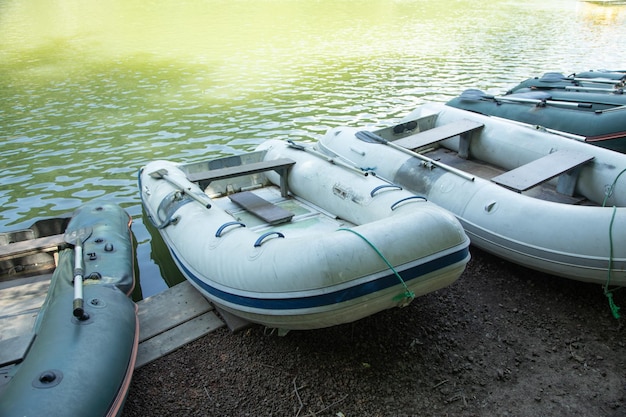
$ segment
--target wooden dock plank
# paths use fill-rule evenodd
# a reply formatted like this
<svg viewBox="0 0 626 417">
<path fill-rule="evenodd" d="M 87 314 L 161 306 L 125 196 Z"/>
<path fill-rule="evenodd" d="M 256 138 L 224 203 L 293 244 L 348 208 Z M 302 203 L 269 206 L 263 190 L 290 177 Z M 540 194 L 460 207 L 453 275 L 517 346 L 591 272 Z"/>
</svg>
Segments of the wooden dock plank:
<svg viewBox="0 0 626 417">
<path fill-rule="evenodd" d="M 241 317 L 235 315 L 223 309 L 216 305 L 215 309 L 219 314 L 222 319 L 231 332 L 235 333 L 248 328 L 253 325 L 253 323 Z"/>
<path fill-rule="evenodd" d="M 35 310 L 40 308 L 44 301 L 49 287 L 50 281 L 40 281 L 17 286 L 0 290 L 0 319 L 10 316 L 18 315 L 31 310 Z"/>
<path fill-rule="evenodd" d="M 19 362 L 24 358 L 34 339 L 34 333 L 26 333 L 2 341 L 2 349 L 0 349 L 0 367 L 7 366 Z"/>
<path fill-rule="evenodd" d="M 7 245 L 0 245 L 0 260 L 5 260 L 27 255 L 29 254 L 53 251 L 56 251 L 59 246 L 65 243 L 63 234 L 44 237 L 11 243 Z"/>
<path fill-rule="evenodd" d="M 140 325 L 140 343 L 144 341 L 191 319 L 212 310 L 213 307 L 189 282 L 185 281 L 160 293 L 142 300 L 138 302 L 138 314 Z"/>
<path fill-rule="evenodd" d="M 31 332 L 38 313 L 46 297 L 50 282 L 50 274 L 40 276 L 9 281 L 0 283 L 0 341 L 4 342 L 6 340 Z"/>
<path fill-rule="evenodd" d="M 217 317 L 214 312 L 210 311 L 183 323 L 169 330 L 144 341 L 139 345 L 135 369 L 145 365 L 215 330 L 224 326 L 224 322 Z"/>
</svg>

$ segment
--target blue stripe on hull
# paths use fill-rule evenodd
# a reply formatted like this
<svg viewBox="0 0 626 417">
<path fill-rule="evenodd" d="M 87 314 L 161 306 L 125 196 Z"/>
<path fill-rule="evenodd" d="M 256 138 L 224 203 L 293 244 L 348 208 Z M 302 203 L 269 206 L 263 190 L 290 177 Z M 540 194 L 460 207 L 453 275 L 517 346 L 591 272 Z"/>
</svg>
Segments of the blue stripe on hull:
<svg viewBox="0 0 626 417">
<path fill-rule="evenodd" d="M 250 308 L 269 310 L 290 310 L 319 308 L 348 301 L 378 292 L 400 284 L 398 279 L 390 270 L 390 274 L 369 282 L 362 283 L 345 289 L 324 293 L 316 293 L 310 296 L 287 298 L 272 297 L 271 293 L 265 294 L 256 292 L 254 296 L 245 296 L 231 293 L 218 289 L 192 273 L 180 260 L 172 250 L 171 252 L 185 276 L 207 293 L 223 302 Z M 405 270 L 399 273 L 408 286 L 413 281 L 425 275 L 463 261 L 469 256 L 469 246 L 460 250 Z"/>
</svg>

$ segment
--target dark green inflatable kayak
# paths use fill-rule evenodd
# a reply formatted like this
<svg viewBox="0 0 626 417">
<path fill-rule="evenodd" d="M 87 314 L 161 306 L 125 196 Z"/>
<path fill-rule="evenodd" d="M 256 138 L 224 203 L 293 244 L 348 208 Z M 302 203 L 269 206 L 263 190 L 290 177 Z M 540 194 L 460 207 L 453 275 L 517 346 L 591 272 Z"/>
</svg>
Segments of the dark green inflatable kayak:
<svg viewBox="0 0 626 417">
<path fill-rule="evenodd" d="M 139 330 L 135 303 L 128 297 L 134 286 L 133 247 L 128 214 L 117 205 L 95 202 L 84 205 L 74 213 L 67 227 L 65 236 L 70 245 L 59 252 L 59 263 L 53 274 L 46 300 L 41 309 L 33 330 L 34 340 L 23 361 L 3 369 L 8 382 L 0 387 L 0 417 L 45 416 L 115 416 L 120 414 L 129 386 L 136 357 Z M 77 291 L 72 283 L 82 277 L 84 282 L 79 291 L 84 303 L 76 301 Z M 75 255 L 81 255 L 76 263 Z"/>
<path fill-rule="evenodd" d="M 534 77 L 523 81 L 519 84 L 507 92 L 514 93 L 526 89 L 544 90 L 563 89 L 567 89 L 579 91 L 612 92 L 623 93 L 623 88 L 626 83 L 626 70 L 617 70 L 613 71 L 603 70 L 597 71 L 589 71 L 572 74 L 568 76 L 557 72 L 549 72 L 544 74 L 540 77 Z"/>
<path fill-rule="evenodd" d="M 561 90 L 539 91 L 531 91 L 495 96 L 489 95 L 479 90 L 471 89 L 464 92 L 459 96 L 447 102 L 448 106 L 483 114 L 498 117 L 569 134 L 573 138 L 620 152 L 626 152 L 626 96 L 621 95 L 575 92 L 569 92 Z"/>
</svg>

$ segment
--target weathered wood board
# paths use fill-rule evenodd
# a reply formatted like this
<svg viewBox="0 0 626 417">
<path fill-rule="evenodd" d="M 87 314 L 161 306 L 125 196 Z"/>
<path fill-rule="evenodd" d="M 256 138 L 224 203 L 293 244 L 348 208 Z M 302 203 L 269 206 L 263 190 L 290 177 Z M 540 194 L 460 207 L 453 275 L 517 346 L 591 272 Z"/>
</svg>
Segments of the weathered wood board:
<svg viewBox="0 0 626 417">
<path fill-rule="evenodd" d="M 223 326 L 224 322 L 219 319 L 213 311 L 213 307 L 189 282 L 185 281 L 160 293 L 138 302 L 138 314 L 140 326 L 139 347 L 136 365 L 136 369 L 201 337 Z"/>
</svg>

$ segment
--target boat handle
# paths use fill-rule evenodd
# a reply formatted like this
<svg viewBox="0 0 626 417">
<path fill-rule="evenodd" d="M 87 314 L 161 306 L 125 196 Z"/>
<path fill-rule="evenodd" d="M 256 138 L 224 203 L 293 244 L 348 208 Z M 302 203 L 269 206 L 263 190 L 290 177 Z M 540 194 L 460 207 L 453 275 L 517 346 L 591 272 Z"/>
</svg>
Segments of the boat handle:
<svg viewBox="0 0 626 417">
<path fill-rule="evenodd" d="M 223 231 L 228 227 L 236 225 L 243 227 L 247 227 L 246 226 L 244 223 L 235 221 L 233 221 L 225 223 L 219 227 L 215 234 L 215 237 L 221 237 Z"/>
<path fill-rule="evenodd" d="M 415 195 L 414 196 L 410 196 L 402 199 L 398 201 L 391 205 L 391 210 L 393 211 L 399 204 L 408 200 L 416 199 L 420 199 L 424 201 L 428 201 L 426 197 Z"/>
<path fill-rule="evenodd" d="M 256 242 L 255 241 L 254 247 L 259 247 L 262 245 L 262 241 L 267 237 L 272 235 L 276 233 L 277 237 L 284 238 L 284 235 L 280 232 L 267 232 L 259 237 Z"/>
<path fill-rule="evenodd" d="M 374 197 L 375 193 L 382 189 L 387 188 L 395 188 L 399 190 L 402 190 L 402 187 L 398 185 L 394 184 L 384 184 L 376 187 L 370 192 L 370 196 L 373 197 Z"/>
</svg>

